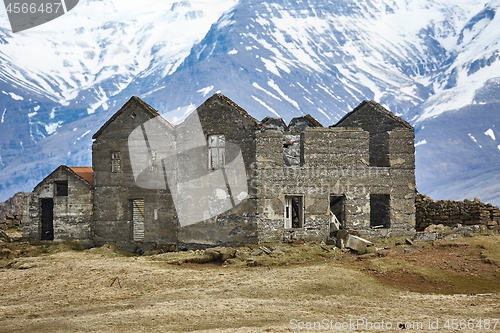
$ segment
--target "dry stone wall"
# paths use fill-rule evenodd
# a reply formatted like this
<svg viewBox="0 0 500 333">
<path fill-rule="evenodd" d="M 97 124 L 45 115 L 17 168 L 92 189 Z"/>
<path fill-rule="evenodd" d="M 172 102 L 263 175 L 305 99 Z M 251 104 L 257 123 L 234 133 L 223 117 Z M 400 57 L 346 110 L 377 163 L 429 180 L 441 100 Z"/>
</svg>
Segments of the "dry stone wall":
<svg viewBox="0 0 500 333">
<path fill-rule="evenodd" d="M 416 228 L 418 232 L 433 224 L 437 225 L 441 224 L 452 227 L 458 224 L 467 225 L 482 225 L 492 230 L 500 230 L 500 208 L 496 207 L 491 204 L 486 204 L 477 199 L 472 200 L 457 201 L 443 200 L 435 201 L 426 195 L 418 194 L 416 197 Z"/>
</svg>

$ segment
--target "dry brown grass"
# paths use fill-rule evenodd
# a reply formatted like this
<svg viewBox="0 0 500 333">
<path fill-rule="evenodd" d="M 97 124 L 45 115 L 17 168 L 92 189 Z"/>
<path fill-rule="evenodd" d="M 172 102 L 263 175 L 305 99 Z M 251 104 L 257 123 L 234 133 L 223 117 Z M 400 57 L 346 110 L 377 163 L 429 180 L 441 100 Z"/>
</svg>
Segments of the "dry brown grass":
<svg viewBox="0 0 500 333">
<path fill-rule="evenodd" d="M 222 267 L 222 257 L 209 264 L 198 264 L 195 258 L 207 258 L 207 252 L 191 252 L 156 254 L 148 256 L 131 256 L 110 245 L 85 251 L 74 244 L 44 245 L 9 245 L 10 256 L 1 260 L 0 279 L 0 332 L 287 332 L 291 331 L 290 320 L 295 319 L 305 322 L 322 320 L 345 321 L 361 319 L 390 322 L 396 325 L 397 321 L 422 322 L 426 325 L 432 320 L 439 319 L 442 330 L 446 319 L 492 318 L 499 317 L 500 309 L 498 262 L 500 236 L 481 237 L 414 245 L 410 252 L 404 253 L 405 246 L 395 246 L 393 240 L 382 241 L 375 246 L 392 248 L 359 256 L 315 244 L 294 245 L 268 244 L 268 247 L 279 246 L 277 255 L 258 254 L 257 247 L 221 250 L 225 255 L 226 267 Z M 468 277 L 467 272 L 450 261 L 453 255 L 471 268 L 474 262 L 496 270 L 473 273 L 484 280 L 482 292 L 495 293 L 481 296 L 468 295 L 470 285 L 456 286 L 453 292 L 443 287 L 461 277 Z M 359 326 L 356 332 L 371 331 Z M 258 266 L 247 267 L 248 261 Z M 399 273 L 404 279 L 397 279 Z"/>
</svg>

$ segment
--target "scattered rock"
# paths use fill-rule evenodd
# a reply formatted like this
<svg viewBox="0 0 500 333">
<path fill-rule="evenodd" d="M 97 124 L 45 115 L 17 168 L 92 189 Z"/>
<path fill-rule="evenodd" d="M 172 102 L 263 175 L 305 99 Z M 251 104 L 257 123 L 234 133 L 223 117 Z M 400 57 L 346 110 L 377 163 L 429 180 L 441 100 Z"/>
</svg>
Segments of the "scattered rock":
<svg viewBox="0 0 500 333">
<path fill-rule="evenodd" d="M 260 256 L 264 253 L 263 251 L 259 249 L 260 250 L 256 250 L 252 252 L 251 253 L 250 255 L 255 257 Z"/>
<path fill-rule="evenodd" d="M 433 241 L 437 240 L 438 236 L 438 233 L 436 232 L 420 232 L 422 233 L 417 233 L 415 236 L 414 241 Z"/>
</svg>

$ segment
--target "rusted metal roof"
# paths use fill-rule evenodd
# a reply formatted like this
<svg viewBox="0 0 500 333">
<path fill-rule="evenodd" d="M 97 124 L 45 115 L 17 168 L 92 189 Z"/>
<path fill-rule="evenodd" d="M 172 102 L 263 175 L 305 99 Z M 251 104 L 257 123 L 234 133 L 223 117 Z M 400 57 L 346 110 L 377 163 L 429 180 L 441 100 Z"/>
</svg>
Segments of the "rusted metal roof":
<svg viewBox="0 0 500 333">
<path fill-rule="evenodd" d="M 79 176 L 84 179 L 91 184 L 93 184 L 93 169 L 92 167 L 88 167 L 77 166 L 73 167 L 69 167 L 73 172 Z"/>
</svg>

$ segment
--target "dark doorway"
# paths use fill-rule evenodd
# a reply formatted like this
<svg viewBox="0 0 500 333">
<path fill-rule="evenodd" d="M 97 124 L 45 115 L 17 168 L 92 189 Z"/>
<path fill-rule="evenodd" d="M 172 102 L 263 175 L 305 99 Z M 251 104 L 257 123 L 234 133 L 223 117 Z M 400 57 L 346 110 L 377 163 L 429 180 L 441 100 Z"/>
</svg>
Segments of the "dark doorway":
<svg viewBox="0 0 500 333">
<path fill-rule="evenodd" d="M 376 228 L 390 228 L 390 194 L 370 194 L 370 226 Z"/>
<path fill-rule="evenodd" d="M 330 233 L 331 235 L 337 231 L 345 226 L 345 195 L 330 195 L 330 214 L 331 218 L 330 227 Z"/>
<path fill-rule="evenodd" d="M 54 203 L 52 198 L 48 199 L 42 199 L 41 204 L 41 240 L 53 240 L 54 238 L 53 215 L 53 211 Z"/>
</svg>

